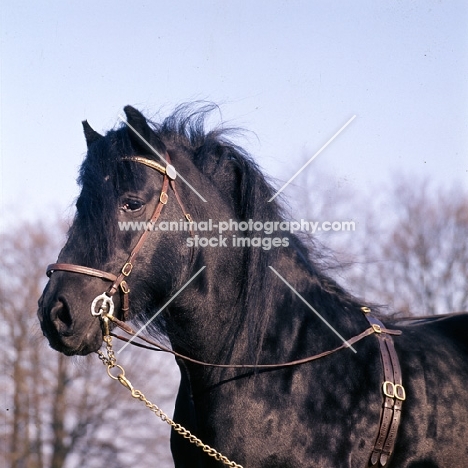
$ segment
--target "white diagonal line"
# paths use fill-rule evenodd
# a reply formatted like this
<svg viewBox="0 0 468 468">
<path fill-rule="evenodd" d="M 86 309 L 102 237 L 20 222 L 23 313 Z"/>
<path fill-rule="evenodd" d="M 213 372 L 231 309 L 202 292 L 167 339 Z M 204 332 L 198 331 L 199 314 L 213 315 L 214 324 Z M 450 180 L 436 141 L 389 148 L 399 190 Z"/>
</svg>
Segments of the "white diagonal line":
<svg viewBox="0 0 468 468">
<path fill-rule="evenodd" d="M 147 146 L 163 161 L 167 164 L 169 163 L 166 160 L 148 141 L 130 124 L 126 121 L 124 117 L 118 114 L 119 119 L 129 127 Z M 185 178 L 181 176 L 181 174 L 177 171 L 177 176 L 204 202 L 208 202 Z"/>
<path fill-rule="evenodd" d="M 207 266 L 203 266 L 173 295 L 149 320 L 143 325 L 121 349 L 116 352 L 119 353 L 125 349 L 150 323 L 174 300 Z"/>
<path fill-rule="evenodd" d="M 335 333 L 344 343 L 348 347 L 354 352 L 357 353 L 357 352 L 339 332 L 324 318 L 322 316 L 314 307 L 310 305 L 298 291 L 282 276 L 271 266 L 268 267 L 290 288 L 309 308 Z"/>
<path fill-rule="evenodd" d="M 295 173 L 268 201 L 269 203 L 276 198 L 295 178 L 315 159 L 334 139 L 357 117 L 355 115 L 344 125 L 329 139 L 327 143 L 320 148 L 308 161 Z"/>
</svg>

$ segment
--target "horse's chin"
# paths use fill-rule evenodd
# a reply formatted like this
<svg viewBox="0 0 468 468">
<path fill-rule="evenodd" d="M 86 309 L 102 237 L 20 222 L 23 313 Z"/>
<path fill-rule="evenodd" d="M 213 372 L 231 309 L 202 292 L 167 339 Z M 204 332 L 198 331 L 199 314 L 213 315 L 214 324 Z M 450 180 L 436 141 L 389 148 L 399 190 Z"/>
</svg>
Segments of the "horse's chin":
<svg viewBox="0 0 468 468">
<path fill-rule="evenodd" d="M 75 336 L 62 336 L 52 339 L 48 336 L 49 344 L 53 349 L 62 353 L 67 356 L 79 355 L 84 356 L 97 351 L 101 348 L 103 340 L 102 337 L 102 333 L 91 336 L 86 336 L 81 339 Z"/>
</svg>

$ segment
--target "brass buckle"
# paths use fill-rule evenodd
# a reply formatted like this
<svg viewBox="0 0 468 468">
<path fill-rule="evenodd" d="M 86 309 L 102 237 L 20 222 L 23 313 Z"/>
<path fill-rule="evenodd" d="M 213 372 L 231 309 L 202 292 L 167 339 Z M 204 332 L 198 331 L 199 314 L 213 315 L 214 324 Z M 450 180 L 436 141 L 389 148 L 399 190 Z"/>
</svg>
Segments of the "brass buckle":
<svg viewBox="0 0 468 468">
<path fill-rule="evenodd" d="M 124 279 L 120 284 L 120 287 L 123 293 L 124 294 L 128 294 L 130 291 L 130 289 L 128 285 Z"/>
<path fill-rule="evenodd" d="M 394 383 L 389 381 L 385 381 L 383 384 L 383 391 L 384 395 L 390 398 L 394 398 L 395 396 L 395 387 Z"/>
<path fill-rule="evenodd" d="M 380 325 L 376 324 L 372 324 L 372 328 L 373 328 L 375 333 L 381 334 L 382 333 L 382 329 L 381 329 Z"/>
<path fill-rule="evenodd" d="M 383 391 L 384 395 L 390 398 L 395 398 L 403 402 L 406 398 L 406 393 L 404 387 L 400 384 L 393 384 L 395 383 L 389 381 L 385 381 L 383 384 Z"/>
<path fill-rule="evenodd" d="M 122 274 L 127 277 L 129 276 L 131 272 L 133 267 L 132 263 L 128 262 L 126 263 L 125 263 L 121 270 Z"/>
<path fill-rule="evenodd" d="M 406 399 L 406 392 L 404 387 L 400 384 L 395 384 L 394 388 L 395 390 L 395 398 L 401 401 L 407 400 Z"/>
<path fill-rule="evenodd" d="M 168 197 L 167 193 L 163 191 L 162 193 L 161 191 L 160 198 L 160 202 L 165 205 L 166 203 L 167 205 Z"/>
</svg>

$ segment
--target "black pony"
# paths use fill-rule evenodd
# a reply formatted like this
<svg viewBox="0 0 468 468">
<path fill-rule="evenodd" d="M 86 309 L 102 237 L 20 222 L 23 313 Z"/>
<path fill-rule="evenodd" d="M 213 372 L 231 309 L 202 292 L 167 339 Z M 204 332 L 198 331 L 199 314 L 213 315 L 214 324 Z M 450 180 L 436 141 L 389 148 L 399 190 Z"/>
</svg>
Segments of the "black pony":
<svg viewBox="0 0 468 468">
<path fill-rule="evenodd" d="M 396 327 L 403 332 L 392 337 L 401 365 L 402 381 L 406 394 L 392 460 L 370 461 L 383 423 L 387 394 L 399 386 L 385 383 L 378 333 L 371 333 L 351 345 L 348 341 L 369 329 L 366 304 L 349 294 L 327 275 L 302 242 L 287 231 L 287 224 L 276 201 L 269 202 L 275 193 L 248 154 L 230 142 L 227 130 L 204 131 L 204 119 L 211 108 L 182 107 L 160 124 L 148 123 L 141 113 L 129 106 L 125 110 L 128 122 L 102 136 L 83 123 L 89 151 L 80 171 L 81 194 L 78 199 L 76 216 L 58 263 L 82 265 L 84 272 L 57 266 L 39 302 L 39 317 L 43 331 L 53 348 L 68 355 L 96 352 L 102 345 L 101 320 L 91 314 L 91 304 L 117 276 L 129 289 L 130 309 L 123 315 L 120 298 L 115 295 L 116 315 L 143 326 L 151 319 L 148 329 L 153 336 L 168 338 L 173 350 L 194 359 L 217 364 L 257 364 L 257 368 L 220 368 L 205 366 L 177 358 L 182 378 L 173 419 L 189 428 L 196 436 L 245 468 L 276 467 L 363 468 L 369 466 L 462 468 L 468 466 L 468 314 L 420 321 Z M 218 462 L 176 435 L 172 436 L 172 450 L 176 467 L 220 467 Z M 294 361 L 341 347 L 339 351 L 312 362 L 274 368 L 261 367 L 265 364 Z M 139 250 L 125 272 L 128 276 L 119 273 L 133 248 Z M 138 227 L 148 229 L 144 242 L 136 247 L 142 232 Z M 145 225 L 157 210 L 161 210 L 155 223 Z M 109 278 L 98 277 L 101 271 L 112 273 Z M 162 306 L 171 299 L 170 304 L 153 319 Z M 159 193 L 165 185 L 168 194 Z"/>
</svg>

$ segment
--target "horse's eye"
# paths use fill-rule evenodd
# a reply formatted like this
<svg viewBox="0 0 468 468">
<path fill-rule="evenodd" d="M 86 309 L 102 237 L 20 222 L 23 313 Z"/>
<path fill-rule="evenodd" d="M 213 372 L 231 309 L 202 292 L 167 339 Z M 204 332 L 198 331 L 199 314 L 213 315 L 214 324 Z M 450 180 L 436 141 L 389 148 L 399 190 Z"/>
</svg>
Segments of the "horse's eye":
<svg viewBox="0 0 468 468">
<path fill-rule="evenodd" d="M 143 205 L 144 204 L 140 201 L 136 200 L 128 200 L 123 203 L 123 204 L 121 209 L 126 212 L 136 212 L 142 209 Z"/>
</svg>

